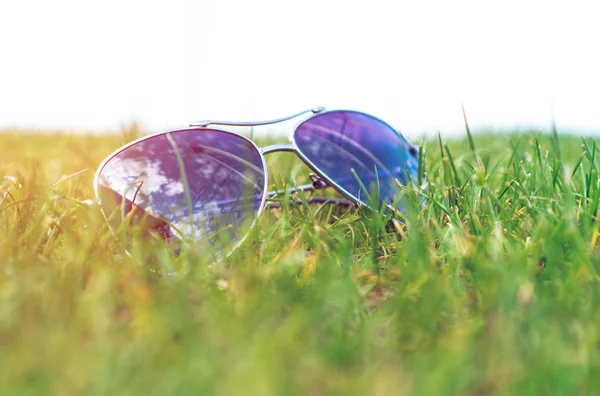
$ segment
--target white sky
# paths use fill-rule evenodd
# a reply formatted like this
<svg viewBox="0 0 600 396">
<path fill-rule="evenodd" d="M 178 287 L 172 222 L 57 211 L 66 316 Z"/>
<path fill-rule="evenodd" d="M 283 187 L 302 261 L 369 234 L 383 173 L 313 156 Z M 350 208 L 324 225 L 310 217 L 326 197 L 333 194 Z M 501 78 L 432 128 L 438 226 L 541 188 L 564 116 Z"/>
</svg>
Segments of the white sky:
<svg viewBox="0 0 600 396">
<path fill-rule="evenodd" d="M 411 137 L 426 133 L 463 131 L 461 103 L 465 105 L 471 126 L 498 128 L 536 126 L 547 129 L 554 117 L 560 129 L 600 131 L 600 15 L 593 1 L 376 1 L 204 0 L 200 1 L 98 0 L 0 0 L 0 128 L 15 127 L 41 129 L 66 128 L 94 131 L 115 130 L 122 124 L 136 119 L 149 131 L 185 126 L 191 121 L 205 118 L 239 120 L 276 118 L 313 106 L 364 110 L 389 122 Z"/>
</svg>

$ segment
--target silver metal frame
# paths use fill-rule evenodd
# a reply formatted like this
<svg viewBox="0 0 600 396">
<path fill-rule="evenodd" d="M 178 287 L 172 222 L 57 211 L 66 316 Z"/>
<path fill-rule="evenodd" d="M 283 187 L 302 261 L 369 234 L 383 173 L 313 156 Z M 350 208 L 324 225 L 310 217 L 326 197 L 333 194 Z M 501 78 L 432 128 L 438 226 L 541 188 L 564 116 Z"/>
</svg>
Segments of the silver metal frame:
<svg viewBox="0 0 600 396">
<path fill-rule="evenodd" d="M 326 111 L 324 107 L 315 107 L 289 116 L 265 121 L 248 121 L 244 122 L 228 121 L 216 121 L 212 120 L 198 121 L 191 123 L 188 128 L 158 133 L 142 137 L 121 147 L 105 158 L 99 166 L 94 177 L 94 190 L 97 202 L 100 203 L 98 187 L 100 174 L 106 164 L 119 153 L 136 144 L 154 137 L 179 132 L 205 130 L 217 131 L 237 136 L 250 143 L 260 156 L 264 172 L 264 193 L 255 218 L 252 223 L 248 232 L 235 246 L 239 246 L 245 239 L 258 220 L 266 205 L 266 200 L 282 192 L 278 191 L 268 192 L 268 172 L 265 155 L 277 152 L 293 152 L 315 173 L 317 177 L 312 184 L 301 185 L 290 190 L 291 193 L 302 191 L 309 191 L 323 187 L 319 180 L 325 184 L 334 188 L 342 195 L 356 205 L 369 206 L 364 201 L 353 195 L 330 178 L 301 151 L 296 143 L 295 136 L 299 127 L 313 118 L 327 114 L 341 111 L 369 116 L 392 129 L 409 147 L 414 147 L 397 131 L 387 123 L 367 113 L 351 110 L 336 110 Z M 311 115 L 297 124 L 290 135 L 288 144 L 275 144 L 260 148 L 249 138 L 239 133 L 215 128 L 208 128 L 209 125 L 234 126 L 260 126 L 281 123 L 307 114 Z M 332 202 L 343 203 L 342 201 L 333 199 Z M 102 211 L 105 218 L 107 214 Z"/>
<path fill-rule="evenodd" d="M 194 127 L 164 132 L 160 132 L 139 138 L 117 149 L 102 161 L 97 170 L 94 177 L 94 190 L 96 202 L 100 203 L 99 191 L 98 189 L 100 174 L 105 165 L 113 158 L 120 153 L 130 147 L 141 142 L 155 137 L 172 133 L 196 130 L 200 128 Z M 233 135 L 238 136 L 250 143 L 260 156 L 264 173 L 264 182 L 263 191 L 268 191 L 268 171 L 265 157 L 261 149 L 250 139 L 243 135 L 233 132 L 225 130 L 210 128 L 210 130 L 214 130 Z M 264 210 L 268 193 L 264 193 L 256 215 L 250 226 L 248 231 L 234 246 L 232 251 L 241 245 L 255 226 L 263 210 Z M 102 207 L 100 205 L 101 211 L 107 222 L 111 231 L 113 231 L 107 216 Z M 130 255 L 129 251 L 125 249 L 126 254 Z"/>
<path fill-rule="evenodd" d="M 292 115 L 276 119 L 264 121 L 251 121 L 247 122 L 231 121 L 223 121 L 207 120 L 193 122 L 188 126 L 192 127 L 206 127 L 209 125 L 236 126 L 260 126 L 274 124 L 279 123 L 293 119 L 308 113 L 317 114 L 325 111 L 325 107 L 313 107 L 315 108 L 308 109 Z"/>
</svg>

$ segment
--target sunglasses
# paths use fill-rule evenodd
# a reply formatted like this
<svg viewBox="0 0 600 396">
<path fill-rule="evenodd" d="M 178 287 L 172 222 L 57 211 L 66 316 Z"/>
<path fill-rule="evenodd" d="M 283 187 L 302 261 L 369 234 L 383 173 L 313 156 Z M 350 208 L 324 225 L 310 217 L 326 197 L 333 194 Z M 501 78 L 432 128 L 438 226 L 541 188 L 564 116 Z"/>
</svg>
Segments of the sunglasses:
<svg viewBox="0 0 600 396">
<path fill-rule="evenodd" d="M 312 183 L 291 189 L 290 194 L 331 187 L 347 199 L 313 197 L 307 203 L 373 206 L 372 193 L 376 194 L 378 202 L 389 208 L 405 212 L 405 207 L 399 197 L 402 187 L 418 179 L 421 167 L 418 149 L 387 123 L 371 115 L 357 111 L 339 110 L 327 111 L 323 108 L 314 108 L 290 116 L 268 121 L 253 122 L 201 121 L 190 124 L 189 128 L 160 133 L 141 138 L 120 148 L 108 156 L 100 165 L 95 175 L 94 186 L 97 200 L 111 227 L 127 226 L 140 219 L 148 231 L 168 241 L 176 239 L 200 240 L 209 237 L 211 241 L 224 234 L 229 241 L 241 241 L 266 207 L 276 207 L 280 204 L 271 200 L 283 191 L 268 191 L 268 176 L 265 155 L 277 152 L 293 152 L 314 172 L 310 176 Z M 238 133 L 216 128 L 212 126 L 257 126 L 275 124 L 302 116 L 307 116 L 294 130 L 287 144 L 275 144 L 260 148 L 252 140 Z"/>
</svg>

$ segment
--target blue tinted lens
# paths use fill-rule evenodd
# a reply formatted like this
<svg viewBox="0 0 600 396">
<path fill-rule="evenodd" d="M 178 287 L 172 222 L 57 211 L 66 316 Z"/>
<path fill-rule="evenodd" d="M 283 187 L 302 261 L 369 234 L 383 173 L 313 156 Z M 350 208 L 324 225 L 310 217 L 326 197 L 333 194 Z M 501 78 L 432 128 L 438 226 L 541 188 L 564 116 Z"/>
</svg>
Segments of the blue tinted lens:
<svg viewBox="0 0 600 396">
<path fill-rule="evenodd" d="M 418 156 L 416 150 L 398 133 L 384 122 L 366 114 L 348 111 L 333 111 L 314 116 L 303 123 L 296 129 L 294 136 L 297 146 L 302 154 L 323 174 L 353 197 L 367 204 L 367 193 L 376 192 L 383 202 L 391 204 L 401 191 L 398 182 L 403 185 L 417 179 L 418 165 Z M 398 204 L 398 210 L 403 208 Z"/>
</svg>

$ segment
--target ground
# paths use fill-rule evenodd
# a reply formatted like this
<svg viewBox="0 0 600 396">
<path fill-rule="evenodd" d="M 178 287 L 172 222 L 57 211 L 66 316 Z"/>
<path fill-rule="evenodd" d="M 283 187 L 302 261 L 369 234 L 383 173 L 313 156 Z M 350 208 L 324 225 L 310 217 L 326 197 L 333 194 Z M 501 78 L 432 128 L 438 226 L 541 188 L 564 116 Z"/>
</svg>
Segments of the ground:
<svg viewBox="0 0 600 396">
<path fill-rule="evenodd" d="M 0 136 L 0 394 L 34 394 L 196 394 L 358 394 L 390 395 L 407 394 L 596 394 L 600 378 L 600 309 L 598 229 L 597 216 L 600 188 L 595 140 L 527 132 L 504 135 L 480 133 L 450 142 L 434 139 L 422 141 L 429 190 L 404 192 L 412 205 L 405 216 L 366 210 L 341 211 L 327 207 L 287 205 L 265 213 L 244 243 L 230 255 L 216 262 L 202 245 L 172 259 L 160 245 L 137 241 L 128 257 L 106 224 L 94 199 L 92 181 L 95 168 L 107 154 L 136 136 L 137 130 L 125 130 L 122 134 L 102 136 L 5 132 Z M 278 154 L 268 159 L 272 182 L 279 186 L 306 181 L 307 170 L 290 154 Z M 167 277 L 155 268 L 179 269 Z M 419 209 L 421 194 L 427 203 Z"/>
</svg>

